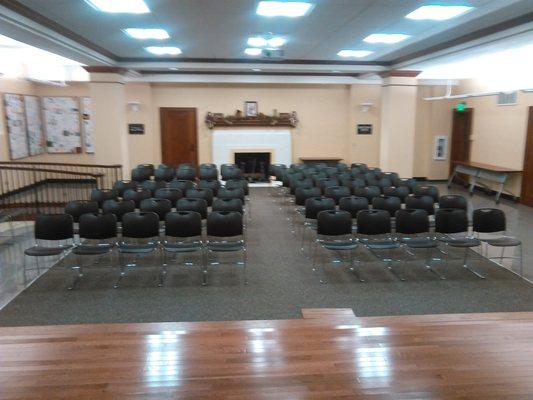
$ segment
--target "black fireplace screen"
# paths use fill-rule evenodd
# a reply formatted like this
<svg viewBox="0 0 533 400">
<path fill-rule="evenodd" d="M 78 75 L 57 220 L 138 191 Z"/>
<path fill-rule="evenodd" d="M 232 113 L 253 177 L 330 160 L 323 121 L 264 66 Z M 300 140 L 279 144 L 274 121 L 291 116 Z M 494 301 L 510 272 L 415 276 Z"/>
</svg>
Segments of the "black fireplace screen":
<svg viewBox="0 0 533 400">
<path fill-rule="evenodd" d="M 268 180 L 268 173 L 270 162 L 270 153 L 266 152 L 235 152 L 235 164 L 242 170 L 245 177 L 251 180 L 262 181 Z"/>
</svg>

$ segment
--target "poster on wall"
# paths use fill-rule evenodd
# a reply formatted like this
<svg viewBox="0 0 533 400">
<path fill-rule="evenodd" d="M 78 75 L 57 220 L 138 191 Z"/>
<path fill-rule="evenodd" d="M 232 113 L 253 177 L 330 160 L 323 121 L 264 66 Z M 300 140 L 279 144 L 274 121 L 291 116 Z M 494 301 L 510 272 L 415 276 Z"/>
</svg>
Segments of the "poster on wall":
<svg viewBox="0 0 533 400">
<path fill-rule="evenodd" d="M 434 150 L 433 159 L 436 160 L 446 160 L 448 144 L 448 136 L 440 135 L 434 137 Z"/>
<path fill-rule="evenodd" d="M 80 126 L 80 119 L 78 99 L 73 97 L 43 97 L 42 102 L 44 119 L 44 123 L 46 134 L 46 144 L 48 153 L 81 153 L 82 148 Z"/>
<path fill-rule="evenodd" d="M 27 135 L 26 128 L 26 121 L 24 111 L 23 95 L 5 93 L 4 96 L 4 104 L 7 130 L 10 154 L 10 159 L 14 160 L 29 156 Z"/>
<path fill-rule="evenodd" d="M 26 95 L 24 97 L 24 104 L 27 129 L 27 137 L 29 150 L 29 154 L 32 156 L 41 154 L 45 152 L 41 112 L 40 98 L 36 96 Z"/>
<path fill-rule="evenodd" d="M 87 97 L 81 97 L 82 105 L 82 122 L 84 141 L 85 148 L 85 152 L 89 154 L 94 154 L 93 128 L 92 121 L 92 103 L 91 98 Z"/>
</svg>

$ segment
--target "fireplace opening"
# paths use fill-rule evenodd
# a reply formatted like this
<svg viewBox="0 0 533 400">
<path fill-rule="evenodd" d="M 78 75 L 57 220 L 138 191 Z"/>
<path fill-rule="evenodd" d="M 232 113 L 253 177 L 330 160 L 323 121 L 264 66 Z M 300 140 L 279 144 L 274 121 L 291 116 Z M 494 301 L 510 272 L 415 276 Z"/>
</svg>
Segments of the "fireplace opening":
<svg viewBox="0 0 533 400">
<path fill-rule="evenodd" d="M 270 164 L 270 153 L 266 152 L 236 152 L 234 155 L 235 158 L 234 163 L 243 171 L 243 175 L 249 182 L 268 182 L 268 172 Z"/>
</svg>

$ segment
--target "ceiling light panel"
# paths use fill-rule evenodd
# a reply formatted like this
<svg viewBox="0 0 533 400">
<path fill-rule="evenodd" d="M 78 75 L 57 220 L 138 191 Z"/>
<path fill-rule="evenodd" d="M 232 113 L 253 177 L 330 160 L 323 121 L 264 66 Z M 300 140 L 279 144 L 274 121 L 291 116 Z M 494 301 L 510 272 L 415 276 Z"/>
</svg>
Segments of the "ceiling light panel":
<svg viewBox="0 0 533 400">
<path fill-rule="evenodd" d="M 435 5 L 428 5 L 426 6 L 422 6 L 405 16 L 405 18 L 416 20 L 446 20 L 454 18 L 459 16 L 473 9 L 473 7 L 467 6 L 457 6 Z"/>
<path fill-rule="evenodd" d="M 373 53 L 372 51 L 362 50 L 342 50 L 337 53 L 338 56 L 343 57 L 353 57 L 360 58 L 365 57 Z"/>
<path fill-rule="evenodd" d="M 149 13 L 150 10 L 143 0 L 85 0 L 89 5 L 98 10 L 103 12 L 114 13 L 129 13 L 136 14 Z"/>
<path fill-rule="evenodd" d="M 256 48 L 246 48 L 244 51 L 246 55 L 253 56 L 258 56 L 262 54 L 262 49 Z"/>
<path fill-rule="evenodd" d="M 312 3 L 296 1 L 289 2 L 275 1 L 260 1 L 257 8 L 256 12 L 258 15 L 270 17 L 276 17 L 280 16 L 293 18 L 296 17 L 301 17 L 306 15 L 310 12 L 313 7 Z"/>
<path fill-rule="evenodd" d="M 268 42 L 265 38 L 261 37 L 250 37 L 247 42 L 247 43 L 249 46 L 258 47 L 263 47 L 267 46 Z"/>
<path fill-rule="evenodd" d="M 363 39 L 364 42 L 371 43 L 376 43 L 393 44 L 398 43 L 410 37 L 409 35 L 403 34 L 385 34 L 380 33 L 376 34 L 372 34 Z"/>
<path fill-rule="evenodd" d="M 142 40 L 151 39 L 155 39 L 160 40 L 167 39 L 171 36 L 163 29 L 154 29 L 132 28 L 128 28 L 123 31 L 128 35 L 133 38 Z"/>
<path fill-rule="evenodd" d="M 0 35 L 0 47 L 20 47 L 24 46 L 24 44 L 8 37 L 3 35 Z"/>
<path fill-rule="evenodd" d="M 182 53 L 181 49 L 177 47 L 164 47 L 154 46 L 150 46 L 145 48 L 145 50 L 153 54 L 158 55 L 178 55 Z"/>
<path fill-rule="evenodd" d="M 250 46 L 257 47 L 266 47 L 275 48 L 283 46 L 286 42 L 286 39 L 282 37 L 277 37 L 267 38 L 269 39 L 262 37 L 251 37 L 247 40 L 247 44 Z"/>
</svg>

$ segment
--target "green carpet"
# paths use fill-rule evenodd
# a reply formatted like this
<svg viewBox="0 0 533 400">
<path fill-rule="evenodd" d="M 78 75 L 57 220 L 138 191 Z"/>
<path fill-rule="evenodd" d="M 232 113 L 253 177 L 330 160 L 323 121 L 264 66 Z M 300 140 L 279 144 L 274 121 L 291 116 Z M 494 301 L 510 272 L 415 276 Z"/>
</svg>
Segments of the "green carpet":
<svg viewBox="0 0 533 400">
<path fill-rule="evenodd" d="M 460 259 L 450 262 L 447 281 L 440 280 L 424 268 L 422 259 L 409 262 L 405 271 L 407 282 L 402 282 L 388 272 L 383 264 L 362 248 L 356 252 L 362 261 L 360 273 L 367 282 L 361 283 L 341 265 L 331 263 L 326 267 L 328 284 L 322 285 L 311 269 L 311 263 L 299 252 L 299 237 L 291 235 L 286 216 L 269 194 L 271 188 L 252 188 L 253 219 L 249 221 L 247 235 L 249 253 L 248 286 L 243 285 L 241 268 L 233 265 L 224 265 L 210 268 L 210 285 L 202 288 L 200 271 L 196 268 L 171 265 L 165 287 L 156 288 L 158 276 L 157 258 L 142 259 L 138 268 L 130 270 L 117 291 L 112 288 L 119 269 L 106 261 L 85 269 L 86 275 L 74 291 L 66 291 L 72 275 L 65 267 L 74 260 L 69 256 L 45 274 L 0 311 L 0 326 L 88 323 L 233 320 L 301 318 L 301 308 L 352 308 L 357 316 L 414 314 L 519 311 L 533 310 L 533 286 L 513 274 L 479 257 L 472 260 L 473 267 L 488 278 L 483 281 L 462 268 Z"/>
</svg>

